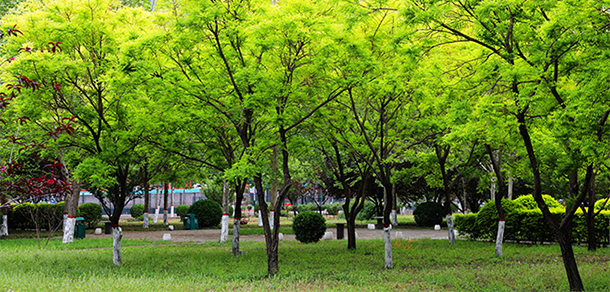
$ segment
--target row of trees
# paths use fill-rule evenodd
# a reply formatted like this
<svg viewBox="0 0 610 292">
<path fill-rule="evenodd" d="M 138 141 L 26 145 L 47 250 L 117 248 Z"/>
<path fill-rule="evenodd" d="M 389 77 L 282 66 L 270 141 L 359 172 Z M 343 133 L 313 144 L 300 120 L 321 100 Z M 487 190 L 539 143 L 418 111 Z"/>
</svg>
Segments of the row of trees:
<svg viewBox="0 0 610 292">
<path fill-rule="evenodd" d="M 344 210 L 348 227 L 348 248 L 356 248 L 355 219 L 367 197 L 382 203 L 386 239 L 385 267 L 392 268 L 390 225 L 397 197 L 409 202 L 425 197 L 444 202 L 451 237 L 453 199 L 476 210 L 483 191 L 494 185 L 501 222 L 505 218 L 498 198 L 530 189 L 559 241 L 571 289 L 583 290 L 571 247 L 571 222 L 578 207 L 585 209 L 589 223 L 595 214 L 591 205 L 606 188 L 608 147 L 606 124 L 609 113 L 606 64 L 608 11 L 601 1 L 411 1 L 289 1 L 260 3 L 248 1 L 170 1 L 134 2 L 49 0 L 26 1 L 2 19 L 4 29 L 17 27 L 24 32 L 2 40 L 2 78 L 6 84 L 21 84 L 25 79 L 38 83 L 36 90 L 22 90 L 5 114 L 28 117 L 32 122 L 20 129 L 22 136 L 39 137 L 65 119 L 75 122 L 74 134 L 54 137 L 45 153 L 64 162 L 73 180 L 104 196 L 113 206 L 112 221 L 119 237 L 118 218 L 135 185 L 142 185 L 146 194 L 151 181 L 174 181 L 194 174 L 187 171 L 204 168 L 206 173 L 223 178 L 223 195 L 236 194 L 235 214 L 241 214 L 242 191 L 251 179 L 262 203 L 265 184 L 271 186 L 271 205 L 261 204 L 268 255 L 268 273 L 278 273 L 278 217 L 273 215 L 290 195 L 293 179 L 321 185 L 333 196 L 345 198 Z M 554 222 L 541 193 L 549 193 L 568 202 L 566 214 L 561 222 Z M 233 253 L 239 254 L 239 216 L 234 220 Z M 4 139 L 6 152 L 17 141 Z M 17 130 L 7 123 L 6 133 Z"/>
</svg>

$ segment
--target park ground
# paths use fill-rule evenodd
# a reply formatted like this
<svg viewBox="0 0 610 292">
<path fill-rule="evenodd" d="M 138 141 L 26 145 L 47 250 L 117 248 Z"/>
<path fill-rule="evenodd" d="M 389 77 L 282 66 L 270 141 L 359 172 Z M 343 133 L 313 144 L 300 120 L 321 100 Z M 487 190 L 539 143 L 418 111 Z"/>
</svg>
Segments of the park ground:
<svg viewBox="0 0 610 292">
<path fill-rule="evenodd" d="M 503 257 L 494 256 L 494 243 L 460 240 L 452 246 L 445 239 L 447 231 L 400 226 L 392 231 L 394 268 L 390 271 L 384 268 L 382 231 L 358 228 L 357 250 L 347 250 L 347 240 L 323 240 L 314 244 L 303 244 L 295 240 L 286 227 L 285 239 L 280 243 L 280 272 L 274 276 L 267 276 L 265 245 L 255 223 L 251 222 L 244 229 L 241 245 L 244 254 L 239 257 L 232 256 L 230 242 L 218 243 L 220 229 L 194 230 L 181 230 L 179 221 L 171 220 L 178 230 L 170 231 L 154 223 L 150 231 L 137 230 L 137 222 L 126 222 L 122 245 L 123 265 L 118 267 L 112 265 L 112 240 L 106 235 L 87 233 L 86 238 L 67 245 L 62 244 L 60 238 L 52 238 L 47 247 L 39 248 L 35 238 L 0 239 L 0 253 L 4 261 L 0 267 L 0 291 L 254 291 L 523 291 L 566 291 L 568 287 L 558 245 L 545 245 L 505 244 Z M 589 253 L 585 247 L 575 246 L 575 252 L 586 290 L 591 291 L 610 291 L 608 247 Z M 172 241 L 163 241 L 163 234 L 171 234 Z M 396 238 L 396 232 L 402 232 L 402 238 Z"/>
</svg>

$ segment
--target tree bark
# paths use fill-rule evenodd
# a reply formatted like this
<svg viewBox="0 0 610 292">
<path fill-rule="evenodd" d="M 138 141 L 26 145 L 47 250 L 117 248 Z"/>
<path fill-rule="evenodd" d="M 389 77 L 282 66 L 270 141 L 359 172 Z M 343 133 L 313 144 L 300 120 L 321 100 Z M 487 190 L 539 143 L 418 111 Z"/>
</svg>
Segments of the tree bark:
<svg viewBox="0 0 610 292">
<path fill-rule="evenodd" d="M 448 239 L 450 244 L 455 244 L 455 233 L 454 224 L 452 216 L 452 214 L 447 214 L 446 216 L 446 220 L 448 227 Z"/>
<path fill-rule="evenodd" d="M 220 241 L 222 243 L 226 242 L 228 240 L 229 226 L 229 207 L 228 198 L 229 194 L 228 185 L 226 179 L 225 180 L 224 178 L 223 183 L 222 204 L 223 212 L 221 224 L 221 228 Z"/>
<path fill-rule="evenodd" d="M 232 254 L 238 256 L 242 254 L 242 251 L 240 251 L 240 230 L 241 218 L 237 217 L 236 217 L 234 221 L 234 226 L 232 242 Z"/>
<path fill-rule="evenodd" d="M 115 266 L 118 266 L 122 264 L 121 249 L 121 242 L 123 234 L 122 233 L 122 229 L 117 225 L 119 224 L 113 224 L 112 228 L 113 236 L 113 262 Z"/>
<path fill-rule="evenodd" d="M 2 224 L 0 227 L 0 236 L 7 236 L 9 235 L 8 230 L 8 217 L 7 212 L 5 209 L 7 208 L 1 208 L 3 209 L 3 213 L 2 220 L 3 218 Z"/>
<path fill-rule="evenodd" d="M 78 201 L 80 194 L 80 190 L 81 186 L 78 180 L 74 179 L 72 183 L 72 192 L 67 196 L 64 207 L 64 231 L 62 243 L 69 243 L 73 242 L 75 227 L 75 223 L 78 210 Z"/>
<path fill-rule="evenodd" d="M 164 183 L 164 190 L 163 205 L 164 209 L 163 210 L 163 222 L 164 226 L 168 226 L 169 225 L 168 218 L 168 208 L 169 188 L 169 183 Z"/>
<path fill-rule="evenodd" d="M 144 207 L 143 222 L 143 226 L 144 230 L 149 228 L 149 219 L 150 199 L 150 194 L 148 181 L 145 181 L 143 186 L 144 188 Z"/>
<path fill-rule="evenodd" d="M 498 230 L 497 234 L 495 251 L 497 256 L 502 256 L 503 254 L 502 246 L 503 242 L 504 232 L 505 227 L 505 223 L 504 219 L 499 219 L 498 226 Z"/>
</svg>

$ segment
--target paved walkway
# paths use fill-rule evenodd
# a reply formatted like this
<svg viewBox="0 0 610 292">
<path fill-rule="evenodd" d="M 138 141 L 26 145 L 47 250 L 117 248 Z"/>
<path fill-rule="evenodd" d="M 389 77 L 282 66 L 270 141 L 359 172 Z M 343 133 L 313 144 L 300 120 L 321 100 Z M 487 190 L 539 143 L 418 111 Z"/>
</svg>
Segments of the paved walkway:
<svg viewBox="0 0 610 292">
<path fill-rule="evenodd" d="M 171 242 L 196 242 L 198 243 L 210 241 L 217 241 L 220 237 L 220 229 L 195 230 L 151 231 L 123 231 L 123 238 L 132 239 L 144 239 L 158 241 L 163 241 L 163 234 L 171 234 Z M 408 229 L 393 229 L 391 232 L 392 238 L 396 238 L 400 237 L 404 239 L 428 238 L 437 239 L 447 239 L 448 235 L 446 230 L 434 231 L 436 230 Z M 358 239 L 367 239 L 382 238 L 383 234 L 383 230 L 373 230 L 358 228 L 356 231 Z M 240 241 L 264 241 L 264 235 L 240 235 Z M 97 238 L 112 237 L 112 235 L 101 234 L 101 235 L 87 234 L 87 238 Z M 295 240 L 294 234 L 285 234 L 283 240 Z M 333 232 L 333 239 L 336 239 L 336 229 L 330 228 L 326 230 Z M 345 230 L 345 236 L 347 236 L 347 230 Z M 229 238 L 233 237 L 230 234 Z"/>
</svg>

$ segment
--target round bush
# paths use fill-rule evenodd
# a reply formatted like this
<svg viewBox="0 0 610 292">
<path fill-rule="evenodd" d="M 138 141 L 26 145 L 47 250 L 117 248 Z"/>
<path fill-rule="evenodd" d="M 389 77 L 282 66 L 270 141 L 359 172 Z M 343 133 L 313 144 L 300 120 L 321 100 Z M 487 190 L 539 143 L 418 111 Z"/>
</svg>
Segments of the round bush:
<svg viewBox="0 0 610 292">
<path fill-rule="evenodd" d="M 180 217 L 184 217 L 188 214 L 189 208 L 189 206 L 187 205 L 178 205 L 176 208 L 176 214 Z"/>
<path fill-rule="evenodd" d="M 434 202 L 424 202 L 416 207 L 413 213 L 416 222 L 418 226 L 434 226 L 442 223 L 445 212 L 443 207 L 441 204 Z"/>
<path fill-rule="evenodd" d="M 143 216 L 145 207 L 144 208 L 144 204 L 134 204 L 130 209 L 129 211 L 132 218 L 139 218 Z"/>
<path fill-rule="evenodd" d="M 532 194 L 528 195 L 524 195 L 519 197 L 512 202 L 514 202 L 520 207 L 526 210 L 532 210 L 539 209 L 539 208 Z M 549 208 L 563 208 L 563 205 L 560 203 L 555 199 L 549 195 L 542 195 L 544 201 Z"/>
<path fill-rule="evenodd" d="M 217 226 L 221 222 L 223 213 L 221 205 L 214 201 L 210 200 L 201 200 L 196 202 L 189 208 L 188 213 L 195 213 L 198 221 L 199 228 L 203 228 Z"/>
<path fill-rule="evenodd" d="M 322 215 L 316 212 L 309 211 L 305 211 L 298 214 L 294 219 L 292 229 L 294 230 L 297 240 L 304 243 L 318 242 L 323 236 L 326 230 L 326 221 Z"/>
<path fill-rule="evenodd" d="M 83 217 L 87 228 L 94 228 L 100 221 L 102 217 L 102 210 L 101 206 L 95 203 L 85 203 L 78 206 L 78 216 Z"/>
</svg>

